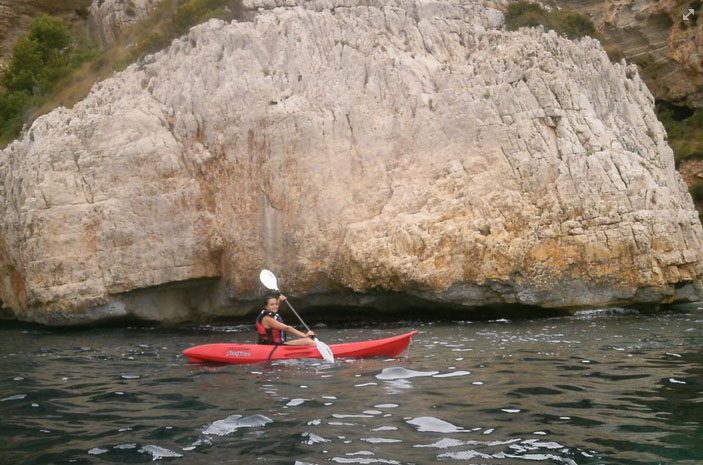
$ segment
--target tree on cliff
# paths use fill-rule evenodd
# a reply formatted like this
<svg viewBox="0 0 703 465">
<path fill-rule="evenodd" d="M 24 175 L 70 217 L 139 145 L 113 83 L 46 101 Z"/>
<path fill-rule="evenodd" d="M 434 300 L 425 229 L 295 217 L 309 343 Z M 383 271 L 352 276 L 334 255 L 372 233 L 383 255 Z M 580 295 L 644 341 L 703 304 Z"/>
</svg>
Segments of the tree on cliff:
<svg viewBox="0 0 703 465">
<path fill-rule="evenodd" d="M 13 136 L 22 125 L 24 114 L 28 108 L 37 103 L 37 97 L 43 96 L 52 91 L 56 84 L 81 62 L 86 57 L 85 49 L 80 47 L 65 24 L 60 20 L 47 15 L 43 15 L 34 20 L 28 32 L 17 40 L 13 53 L 7 66 L 0 75 L 0 139 L 7 139 Z"/>
</svg>

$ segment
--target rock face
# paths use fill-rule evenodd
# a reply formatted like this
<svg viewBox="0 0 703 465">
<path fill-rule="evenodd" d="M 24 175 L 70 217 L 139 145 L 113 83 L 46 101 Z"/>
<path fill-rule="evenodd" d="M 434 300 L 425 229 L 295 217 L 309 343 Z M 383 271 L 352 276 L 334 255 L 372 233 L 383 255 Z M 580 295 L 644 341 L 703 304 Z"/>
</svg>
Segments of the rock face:
<svg viewBox="0 0 703 465">
<path fill-rule="evenodd" d="M 701 298 L 703 229 L 653 110 L 653 99 L 633 65 L 612 64 L 595 39 L 573 42 L 539 30 L 502 31 L 502 13 L 473 2 L 307 1 L 304 6 L 248 5 L 263 7 L 251 22 L 226 24 L 215 19 L 194 29 L 167 49 L 95 86 L 90 95 L 72 109 L 59 109 L 38 119 L 23 136 L 0 154 L 0 299 L 18 318 L 57 324 L 128 315 L 174 321 L 204 316 L 244 314 L 262 291 L 257 279 L 260 268 L 273 269 L 286 292 L 309 295 L 306 303 L 379 306 L 383 292 L 396 292 L 418 301 L 466 307 L 507 303 L 560 307 L 669 302 Z"/>
<path fill-rule="evenodd" d="M 703 24 L 701 2 L 683 2 L 676 0 L 559 0 L 558 5 L 581 12 L 590 17 L 608 45 L 621 54 L 628 60 L 638 64 L 643 78 L 656 98 L 696 108 L 703 108 Z M 692 6 L 696 8 L 695 13 L 688 21 L 683 21 L 682 13 Z"/>
<path fill-rule="evenodd" d="M 90 6 L 90 16 L 88 26 L 92 37 L 94 37 L 104 46 L 112 44 L 120 33 L 125 29 L 148 16 L 149 14 L 162 0 L 93 0 Z"/>
<path fill-rule="evenodd" d="M 6 62 L 10 55 L 18 37 L 26 32 L 32 21 L 41 14 L 48 14 L 62 17 L 67 23 L 77 27 L 84 23 L 91 0 L 0 0 L 0 66 Z"/>
</svg>

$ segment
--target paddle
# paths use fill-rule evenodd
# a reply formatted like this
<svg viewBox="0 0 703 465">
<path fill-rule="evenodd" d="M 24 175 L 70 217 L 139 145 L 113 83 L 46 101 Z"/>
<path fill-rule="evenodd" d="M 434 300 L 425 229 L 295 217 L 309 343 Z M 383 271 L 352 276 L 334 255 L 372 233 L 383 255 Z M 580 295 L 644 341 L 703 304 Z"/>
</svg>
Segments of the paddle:
<svg viewBox="0 0 703 465">
<path fill-rule="evenodd" d="M 260 280 L 264 286 L 270 290 L 274 290 L 277 292 L 281 292 L 278 288 L 276 276 L 270 271 L 265 269 L 260 272 Z M 328 345 L 321 341 L 316 336 L 312 336 L 312 338 L 315 343 L 317 348 L 325 361 L 332 363 L 334 363 L 334 357 L 332 351 Z M 310 329 L 305 323 L 286 298 L 285 302 L 308 332 Z"/>
</svg>

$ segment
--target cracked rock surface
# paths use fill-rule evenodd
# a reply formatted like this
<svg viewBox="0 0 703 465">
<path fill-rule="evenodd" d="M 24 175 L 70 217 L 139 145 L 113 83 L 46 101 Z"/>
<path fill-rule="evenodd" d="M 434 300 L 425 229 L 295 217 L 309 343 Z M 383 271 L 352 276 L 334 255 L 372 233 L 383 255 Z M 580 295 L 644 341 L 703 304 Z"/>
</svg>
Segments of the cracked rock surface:
<svg viewBox="0 0 703 465">
<path fill-rule="evenodd" d="M 509 303 L 568 308 L 693 300 L 701 298 L 702 228 L 653 110 L 654 100 L 632 65 L 611 64 L 598 42 L 588 38 L 575 42 L 536 30 L 502 31 L 502 14 L 477 2 L 319 0 L 300 4 L 265 0 L 246 5 L 259 10 L 252 21 L 228 24 L 216 19 L 195 28 L 163 51 L 95 86 L 89 96 L 72 109 L 59 109 L 41 118 L 0 156 L 0 301 L 18 318 L 60 324 L 128 315 L 157 320 L 178 321 L 202 316 L 244 314 L 262 290 L 257 278 L 260 268 L 273 269 L 287 293 L 325 296 L 327 304 L 372 306 L 378 292 L 399 292 L 422 301 L 466 307 Z"/>
<path fill-rule="evenodd" d="M 93 0 L 90 6 L 89 28 L 91 35 L 97 39 L 101 45 L 107 46 L 113 43 L 121 32 L 145 18 L 157 7 L 161 0 Z"/>
</svg>

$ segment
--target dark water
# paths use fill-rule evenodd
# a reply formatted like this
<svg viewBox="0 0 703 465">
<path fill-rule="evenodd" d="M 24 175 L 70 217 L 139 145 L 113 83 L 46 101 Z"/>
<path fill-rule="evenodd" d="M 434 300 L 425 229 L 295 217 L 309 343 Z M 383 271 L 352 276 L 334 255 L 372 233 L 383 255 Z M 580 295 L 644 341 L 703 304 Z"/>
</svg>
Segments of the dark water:
<svg viewBox="0 0 703 465">
<path fill-rule="evenodd" d="M 413 323 L 345 329 L 319 328 L 317 332 L 326 343 L 382 337 L 415 328 L 420 330 L 407 354 L 398 359 L 341 361 L 331 366 L 315 360 L 253 366 L 205 366 L 189 364 L 179 355 L 181 350 L 195 344 L 219 341 L 251 341 L 251 327 L 144 328 L 64 330 L 13 327 L 0 330 L 0 464 L 119 463 L 173 462 L 183 464 L 411 464 L 447 463 L 470 464 L 703 464 L 703 311 L 694 309 L 651 315 L 613 311 L 589 312 L 570 317 L 518 321 Z"/>
</svg>

